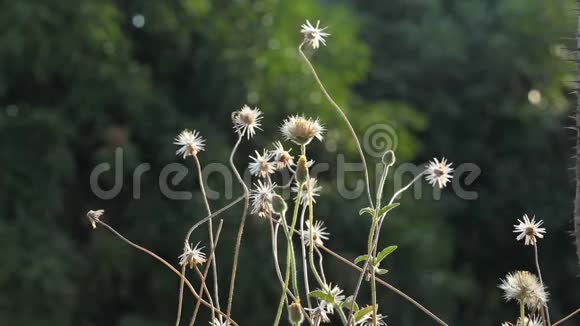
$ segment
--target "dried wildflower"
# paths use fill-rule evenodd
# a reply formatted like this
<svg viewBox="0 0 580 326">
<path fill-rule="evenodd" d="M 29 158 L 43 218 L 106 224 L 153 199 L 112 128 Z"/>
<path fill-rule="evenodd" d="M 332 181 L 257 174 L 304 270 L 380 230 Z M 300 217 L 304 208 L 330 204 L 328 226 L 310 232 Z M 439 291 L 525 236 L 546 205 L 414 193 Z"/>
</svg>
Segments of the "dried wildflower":
<svg viewBox="0 0 580 326">
<path fill-rule="evenodd" d="M 201 251 L 204 247 L 198 248 L 200 243 L 196 244 L 193 250 L 189 243 L 185 243 L 184 252 L 179 257 L 179 264 L 182 266 L 188 265 L 192 270 L 196 265 L 205 263 L 207 260 L 205 254 Z"/>
<path fill-rule="evenodd" d="M 272 158 L 272 154 L 268 152 L 264 148 L 262 156 L 258 151 L 255 151 L 256 155 L 255 157 L 249 156 L 254 161 L 249 164 L 249 169 L 251 174 L 257 176 L 261 176 L 259 177 L 266 178 L 270 174 L 275 173 L 275 163 L 270 161 Z"/>
<path fill-rule="evenodd" d="M 308 204 L 309 200 L 309 194 L 308 192 L 310 188 L 313 200 L 312 198 L 313 203 L 317 203 L 314 197 L 318 197 L 320 192 L 322 188 L 321 186 L 317 186 L 317 179 L 311 177 L 308 182 L 303 183 L 300 190 L 298 189 L 300 186 L 298 182 L 295 182 L 295 185 L 291 189 L 291 191 L 297 193 L 297 198 L 299 195 L 301 204 L 304 205 Z"/>
<path fill-rule="evenodd" d="M 448 164 L 446 159 L 444 158 L 440 161 L 435 157 L 432 162 L 431 160 L 427 166 L 426 164 L 427 172 L 426 180 L 433 186 L 437 184 L 440 189 L 445 187 L 447 183 L 451 180 L 452 176 L 453 168 L 451 168 L 452 163 Z"/>
<path fill-rule="evenodd" d="M 337 286 L 333 286 L 330 282 L 329 284 L 325 285 L 325 290 L 321 290 L 332 296 L 334 302 L 329 302 L 325 300 L 320 299 L 319 307 L 327 311 L 327 313 L 332 314 L 334 313 L 334 307 L 339 307 L 346 297 L 342 293 L 344 291 Z"/>
<path fill-rule="evenodd" d="M 332 312 L 328 312 L 326 308 L 319 305 L 313 308 L 305 308 L 306 311 L 309 312 L 310 317 L 314 325 L 318 325 L 321 323 L 329 323 L 331 319 L 327 316 Z"/>
<path fill-rule="evenodd" d="M 536 315 L 532 316 L 524 317 L 523 324 L 520 317 L 518 320 L 516 326 L 544 326 L 543 322 L 540 316 Z"/>
<path fill-rule="evenodd" d="M 214 320 L 209 322 L 210 326 L 227 326 L 230 324 L 226 321 L 222 320 L 222 318 L 223 317 L 219 316 L 219 320 L 217 317 L 213 319 Z"/>
<path fill-rule="evenodd" d="M 535 309 L 546 304 L 548 301 L 548 294 L 544 286 L 540 282 L 536 275 L 526 271 L 517 271 L 512 273 L 508 273 L 505 278 L 499 286 L 500 289 L 504 291 L 503 297 L 508 301 L 512 300 L 516 300 L 520 303 L 524 303 L 530 308 Z"/>
<path fill-rule="evenodd" d="M 515 230 L 512 232 L 516 233 L 520 233 L 516 238 L 518 241 L 525 238 L 525 245 L 535 245 L 537 241 L 537 238 L 542 238 L 545 236 L 542 234 L 546 233 L 546 229 L 540 227 L 544 222 L 541 220 L 535 223 L 535 216 L 530 220 L 526 213 L 523 217 L 523 221 L 518 219 L 519 224 L 514 225 Z"/>
<path fill-rule="evenodd" d="M 250 198 L 252 202 L 252 209 L 251 213 L 259 216 L 264 217 L 271 216 L 273 211 L 272 202 L 272 198 L 275 193 L 274 190 L 276 186 L 275 184 L 268 182 L 264 183 L 260 180 L 258 180 L 257 184 L 254 184 L 255 188 L 251 190 L 250 194 Z"/>
<path fill-rule="evenodd" d="M 93 210 L 89 210 L 86 215 L 90 222 L 93 229 L 95 229 L 97 225 L 97 224 L 100 220 L 100 218 L 104 213 L 105 211 L 102 209 L 94 211 Z"/>
<path fill-rule="evenodd" d="M 184 159 L 188 156 L 192 156 L 197 155 L 197 153 L 205 149 L 205 141 L 199 134 L 196 130 L 191 131 L 185 128 L 174 140 L 174 144 L 181 146 L 176 152 L 176 155 L 183 156 Z"/>
<path fill-rule="evenodd" d="M 319 247 L 324 245 L 323 240 L 328 240 L 330 234 L 324 230 L 327 229 L 322 221 L 319 220 L 314 223 L 314 227 L 311 227 L 310 221 L 305 221 L 306 229 L 302 231 L 302 236 L 305 241 L 307 246 L 310 246 L 310 232 L 312 229 L 312 239 L 314 244 Z"/>
<path fill-rule="evenodd" d="M 282 134 L 286 140 L 290 140 L 299 145 L 306 145 L 311 142 L 314 137 L 321 141 L 323 138 L 322 134 L 325 130 L 318 119 L 314 120 L 303 116 L 294 115 L 296 116 L 291 116 L 285 119 L 280 129 Z"/>
<path fill-rule="evenodd" d="M 323 45 L 327 45 L 324 38 L 330 35 L 330 34 L 323 31 L 328 27 L 321 28 L 319 27 L 320 21 L 318 20 L 315 28 L 307 19 L 306 23 L 301 25 L 301 30 L 300 32 L 304 34 L 304 39 L 306 43 L 310 45 L 313 49 L 317 49 L 321 42 Z"/>
<path fill-rule="evenodd" d="M 287 167 L 291 167 L 294 163 L 294 159 L 292 155 L 290 155 L 290 153 L 291 149 L 287 150 L 284 149 L 282 144 L 278 141 L 274 143 L 274 145 L 275 149 L 271 151 L 271 153 L 275 161 L 276 167 L 276 169 L 280 170 Z"/>
<path fill-rule="evenodd" d="M 249 106 L 245 105 L 240 110 L 233 113 L 232 118 L 233 123 L 235 132 L 241 137 L 246 135 L 248 139 L 254 136 L 256 131 L 254 130 L 257 129 L 262 130 L 260 126 L 261 126 L 261 120 L 263 116 L 262 112 L 257 108 L 251 109 Z"/>
<path fill-rule="evenodd" d="M 369 312 L 361 317 L 355 324 L 355 325 L 364 326 L 372 326 L 373 324 L 373 313 L 374 312 L 370 311 Z M 387 317 L 377 313 L 376 317 L 378 326 L 385 326 L 387 325 L 385 321 L 383 320 Z"/>
</svg>

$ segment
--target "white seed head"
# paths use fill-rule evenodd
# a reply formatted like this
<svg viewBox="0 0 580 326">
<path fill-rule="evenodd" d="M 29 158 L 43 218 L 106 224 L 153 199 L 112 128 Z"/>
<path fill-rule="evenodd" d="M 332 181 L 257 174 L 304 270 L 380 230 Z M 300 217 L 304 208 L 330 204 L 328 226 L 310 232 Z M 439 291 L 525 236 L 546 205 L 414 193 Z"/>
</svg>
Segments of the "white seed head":
<svg viewBox="0 0 580 326">
<path fill-rule="evenodd" d="M 451 167 L 452 163 L 447 163 L 446 157 L 440 161 L 435 157 L 432 162 L 431 160 L 426 166 L 426 180 L 433 186 L 437 185 L 441 189 L 445 187 L 448 182 L 452 179 L 451 173 L 455 170 Z"/>
<path fill-rule="evenodd" d="M 205 254 L 201 251 L 203 247 L 199 248 L 199 242 L 193 249 L 188 242 L 184 247 L 184 251 L 179 257 L 179 263 L 182 267 L 188 265 L 192 269 L 199 264 L 201 265 L 207 261 Z"/>
<path fill-rule="evenodd" d="M 318 119 L 307 118 L 303 116 L 295 115 L 296 116 L 291 116 L 284 120 L 284 121 L 280 128 L 281 133 L 286 140 L 290 140 L 299 145 L 306 145 L 311 142 L 314 137 L 320 140 L 324 139 L 322 135 L 325 129 Z"/>
<path fill-rule="evenodd" d="M 320 299 L 319 306 L 320 308 L 325 310 L 329 314 L 334 314 L 334 306 L 340 306 L 346 297 L 342 293 L 344 291 L 337 286 L 333 286 L 330 282 L 329 284 L 324 284 L 325 289 L 321 290 L 322 291 L 333 297 L 333 303 Z"/>
<path fill-rule="evenodd" d="M 309 195 L 308 191 L 310 190 L 312 195 L 312 199 L 313 203 L 316 203 L 315 197 L 318 197 L 320 192 L 322 188 L 321 186 L 317 186 L 317 179 L 311 178 L 302 185 L 301 189 L 298 189 L 300 185 L 298 181 L 296 181 L 294 186 L 291 189 L 291 191 L 297 194 L 297 198 L 299 195 L 301 204 L 304 205 L 308 204 L 309 200 Z"/>
<path fill-rule="evenodd" d="M 330 34 L 323 31 L 328 27 L 320 28 L 320 23 L 319 19 L 314 27 L 307 19 L 306 23 L 301 25 L 301 33 L 304 34 L 304 42 L 311 46 L 314 50 L 315 49 L 319 48 L 320 44 L 326 45 L 325 37 L 329 36 Z"/>
<path fill-rule="evenodd" d="M 248 139 L 254 136 L 257 129 L 261 130 L 261 120 L 263 116 L 262 112 L 257 108 L 251 109 L 249 106 L 245 105 L 238 111 L 235 111 L 232 115 L 233 128 L 237 134 L 241 137 L 246 135 Z"/>
<path fill-rule="evenodd" d="M 542 319 L 539 315 L 533 315 L 535 316 L 530 316 L 524 317 L 523 324 L 521 318 L 518 318 L 518 320 L 516 326 L 544 326 Z"/>
<path fill-rule="evenodd" d="M 274 158 L 275 164 L 276 169 L 279 170 L 283 169 L 287 167 L 290 167 L 294 165 L 294 157 L 290 153 L 291 149 L 285 150 L 281 142 L 278 141 L 273 144 L 275 149 L 270 152 Z"/>
<path fill-rule="evenodd" d="M 98 209 L 100 210 L 92 211 L 94 210 L 89 210 L 86 214 L 86 215 L 90 222 L 93 229 L 95 229 L 97 225 L 97 224 L 100 220 L 100 218 L 104 213 L 105 211 L 102 209 Z"/>
<path fill-rule="evenodd" d="M 251 213 L 260 217 L 267 217 L 272 215 L 273 211 L 272 202 L 272 198 L 275 193 L 274 188 L 275 190 L 276 185 L 268 181 L 264 183 L 259 179 L 250 192 L 250 199 L 252 203 L 252 209 Z"/>
<path fill-rule="evenodd" d="M 540 306 L 545 305 L 548 301 L 548 297 L 549 295 L 545 288 L 540 282 L 536 275 L 526 271 L 517 271 L 512 273 L 508 273 L 505 279 L 501 280 L 500 289 L 504 291 L 504 295 L 503 296 L 506 301 L 515 300 L 526 305 L 531 308 L 536 309 Z"/>
<path fill-rule="evenodd" d="M 537 238 L 543 238 L 545 233 L 547 229 L 539 227 L 544 223 L 542 220 L 535 221 L 535 216 L 530 220 L 526 213 L 523 217 L 523 221 L 518 219 L 519 224 L 514 225 L 514 233 L 520 233 L 516 236 L 517 241 L 521 240 L 525 238 L 525 245 L 535 245 L 537 242 Z"/>
<path fill-rule="evenodd" d="M 324 240 L 328 240 L 330 234 L 325 230 L 327 229 L 322 221 L 319 220 L 314 223 L 314 227 L 311 227 L 310 221 L 305 221 L 306 229 L 302 231 L 302 236 L 305 241 L 307 246 L 310 246 L 310 233 L 312 230 L 312 240 L 316 247 L 320 247 L 324 245 Z"/>
<path fill-rule="evenodd" d="M 320 305 L 319 305 L 313 308 L 305 308 L 306 311 L 309 312 L 309 315 L 314 325 L 318 325 L 321 323 L 330 323 L 330 318 L 327 316 L 333 312 L 330 312 L 326 309 Z"/>
<path fill-rule="evenodd" d="M 191 131 L 185 128 L 174 140 L 174 144 L 181 146 L 176 152 L 176 155 L 185 157 L 197 155 L 197 153 L 205 149 L 205 141 L 199 134 L 196 130 Z"/>
<path fill-rule="evenodd" d="M 254 161 L 249 163 L 249 170 L 252 175 L 258 176 L 264 178 L 268 177 L 270 173 L 271 174 L 275 172 L 275 162 L 271 161 L 273 157 L 272 153 L 269 152 L 264 149 L 262 154 L 255 150 L 256 157 L 249 156 Z"/>
</svg>

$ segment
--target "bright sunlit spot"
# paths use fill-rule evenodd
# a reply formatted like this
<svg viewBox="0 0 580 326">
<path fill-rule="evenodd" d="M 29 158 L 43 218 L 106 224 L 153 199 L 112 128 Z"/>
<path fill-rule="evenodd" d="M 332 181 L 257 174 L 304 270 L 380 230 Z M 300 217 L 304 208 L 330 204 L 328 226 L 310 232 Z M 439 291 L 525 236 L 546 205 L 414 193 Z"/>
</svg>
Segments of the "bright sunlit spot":
<svg viewBox="0 0 580 326">
<path fill-rule="evenodd" d="M 137 28 L 141 28 L 144 27 L 146 21 L 144 16 L 140 14 L 135 14 L 132 18 L 132 22 L 133 26 Z"/>
<path fill-rule="evenodd" d="M 528 92 L 528 99 L 531 104 L 537 105 L 541 102 L 542 98 L 542 96 L 539 90 L 535 89 L 533 89 Z"/>
</svg>

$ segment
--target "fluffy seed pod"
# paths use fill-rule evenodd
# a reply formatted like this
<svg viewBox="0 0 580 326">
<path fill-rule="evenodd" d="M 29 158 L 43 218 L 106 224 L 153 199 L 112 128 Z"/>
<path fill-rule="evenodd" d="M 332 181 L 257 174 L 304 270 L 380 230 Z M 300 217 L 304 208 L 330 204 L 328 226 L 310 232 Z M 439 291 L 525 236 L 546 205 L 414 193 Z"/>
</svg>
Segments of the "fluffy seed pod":
<svg viewBox="0 0 580 326">
<path fill-rule="evenodd" d="M 276 194 L 275 193 L 272 197 L 272 207 L 274 212 L 282 216 L 287 209 L 287 205 L 285 201 L 280 195 Z"/>
<path fill-rule="evenodd" d="M 295 302 L 290 305 L 288 311 L 289 315 L 289 319 L 292 324 L 296 324 L 300 325 L 304 320 L 304 316 L 302 310 L 300 299 L 297 299 Z"/>
</svg>

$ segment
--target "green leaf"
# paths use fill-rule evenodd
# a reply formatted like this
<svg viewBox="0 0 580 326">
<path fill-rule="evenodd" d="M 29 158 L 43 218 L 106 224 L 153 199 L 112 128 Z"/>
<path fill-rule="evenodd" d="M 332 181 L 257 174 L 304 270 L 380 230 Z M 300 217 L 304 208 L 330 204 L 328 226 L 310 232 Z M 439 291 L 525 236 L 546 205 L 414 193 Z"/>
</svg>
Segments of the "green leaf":
<svg viewBox="0 0 580 326">
<path fill-rule="evenodd" d="M 390 246 L 384 249 L 377 255 L 376 260 L 376 265 L 380 264 L 380 262 L 390 254 L 395 251 L 398 247 L 395 245 L 391 246 Z"/>
<path fill-rule="evenodd" d="M 387 213 L 388 212 L 392 209 L 400 205 L 400 203 L 393 203 L 389 205 L 387 205 L 383 207 L 377 212 L 377 216 L 382 216 L 382 215 Z"/>
<path fill-rule="evenodd" d="M 350 310 L 352 310 L 351 309 L 353 302 L 353 296 L 349 296 L 349 297 L 345 299 L 346 300 L 342 303 L 342 307 L 346 308 Z M 354 303 L 354 311 L 355 313 L 360 310 L 359 306 L 355 301 Z"/>
<path fill-rule="evenodd" d="M 359 215 L 361 215 L 361 216 L 366 213 L 372 216 L 373 218 L 374 216 L 375 210 L 374 210 L 369 207 L 365 207 L 367 208 L 364 208 L 359 211 Z"/>
<path fill-rule="evenodd" d="M 334 297 L 331 295 L 321 290 L 316 290 L 309 293 L 309 296 L 317 298 L 325 301 L 330 303 L 334 303 Z"/>
<path fill-rule="evenodd" d="M 359 264 L 357 263 L 364 261 L 368 259 L 368 255 L 360 255 L 362 256 L 358 256 L 354 261 L 355 264 Z"/>
<path fill-rule="evenodd" d="M 357 322 L 362 319 L 365 315 L 372 312 L 373 310 L 373 306 L 368 306 L 364 308 L 359 310 L 354 315 L 355 322 Z"/>
</svg>

